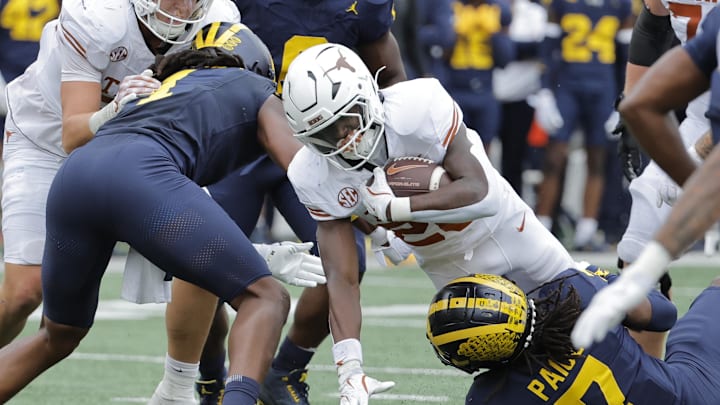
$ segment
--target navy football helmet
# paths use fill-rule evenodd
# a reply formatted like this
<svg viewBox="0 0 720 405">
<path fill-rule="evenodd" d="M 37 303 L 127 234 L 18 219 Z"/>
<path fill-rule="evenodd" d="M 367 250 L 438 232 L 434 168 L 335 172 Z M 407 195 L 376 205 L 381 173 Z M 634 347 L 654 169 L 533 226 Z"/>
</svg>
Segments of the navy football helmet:
<svg viewBox="0 0 720 405">
<path fill-rule="evenodd" d="M 238 56 L 243 60 L 246 69 L 272 80 L 275 81 L 275 69 L 273 60 L 270 51 L 258 36 L 248 27 L 241 23 L 221 22 L 214 22 L 207 25 L 200 30 L 196 36 L 193 45 L 193 49 L 201 49 L 211 47 L 218 48 L 230 53 Z"/>
</svg>

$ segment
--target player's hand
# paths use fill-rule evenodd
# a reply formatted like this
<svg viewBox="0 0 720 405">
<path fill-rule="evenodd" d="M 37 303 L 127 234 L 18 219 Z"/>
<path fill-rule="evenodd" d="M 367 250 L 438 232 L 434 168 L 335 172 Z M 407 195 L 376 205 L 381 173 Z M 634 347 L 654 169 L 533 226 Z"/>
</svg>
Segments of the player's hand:
<svg viewBox="0 0 720 405">
<path fill-rule="evenodd" d="M 659 209 L 663 204 L 667 204 L 668 206 L 672 207 L 682 194 L 682 188 L 678 186 L 671 179 L 667 178 L 658 185 L 657 192 L 657 196 L 656 205 Z"/>
<path fill-rule="evenodd" d="M 625 269 L 621 275 L 612 283 L 601 289 L 595 294 L 587 308 L 582 312 L 573 329 L 571 336 L 573 344 L 577 348 L 589 347 L 593 343 L 602 341 L 608 332 L 620 324 L 628 312 L 642 302 L 658 282 L 657 278 L 640 263 L 647 262 L 639 260 Z"/>
<path fill-rule="evenodd" d="M 274 277 L 288 284 L 303 287 L 313 287 L 327 282 L 322 266 L 321 259 L 307 252 L 313 247 L 313 242 L 296 243 L 295 242 L 284 242 L 269 244 L 253 244 L 258 252 L 266 261 L 270 271 Z"/>
<path fill-rule="evenodd" d="M 604 124 L 604 128 L 606 132 L 607 136 L 610 140 L 615 140 L 620 137 L 620 133 L 616 131 L 617 127 L 621 124 L 619 113 L 616 111 L 614 109 L 606 120 Z"/>
<path fill-rule="evenodd" d="M 389 259 L 395 266 L 407 259 L 412 252 L 412 248 L 407 244 L 395 235 L 395 233 L 380 226 L 379 226 L 370 234 L 371 242 L 371 248 L 378 263 L 383 267 L 387 266 L 385 258 Z"/>
<path fill-rule="evenodd" d="M 373 171 L 374 177 L 370 186 L 365 186 L 360 188 L 360 193 L 363 199 L 363 203 L 370 214 L 376 217 L 382 223 L 386 223 L 391 220 L 391 216 L 389 208 L 392 202 L 396 198 L 392 190 L 388 184 L 384 170 L 377 166 Z"/>
<path fill-rule="evenodd" d="M 535 108 L 535 117 L 541 128 L 551 136 L 555 134 L 564 124 L 564 121 L 558 109 L 556 101 L 551 90 L 547 89 L 542 89 L 533 95 L 529 96 L 527 100 L 529 104 Z"/>
<path fill-rule="evenodd" d="M 619 141 L 617 149 L 617 153 L 620 160 L 624 177 L 629 181 L 631 181 L 638 177 L 643 172 L 643 157 L 639 145 L 635 139 L 626 128 L 622 120 L 619 120 L 615 128 L 612 133 L 619 136 Z"/>
<path fill-rule="evenodd" d="M 147 69 L 138 75 L 129 75 L 124 77 L 121 82 L 117 93 L 113 101 L 115 105 L 115 113 L 119 112 L 125 104 L 139 97 L 146 96 L 150 94 L 161 86 L 161 82 L 154 78 L 152 70 Z"/>
<path fill-rule="evenodd" d="M 369 401 L 369 397 L 375 394 L 384 392 L 394 387 L 395 382 L 391 381 L 380 381 L 366 375 L 362 369 L 358 361 L 351 361 L 346 364 L 338 367 L 340 398 L 340 405 L 367 405 Z"/>
</svg>

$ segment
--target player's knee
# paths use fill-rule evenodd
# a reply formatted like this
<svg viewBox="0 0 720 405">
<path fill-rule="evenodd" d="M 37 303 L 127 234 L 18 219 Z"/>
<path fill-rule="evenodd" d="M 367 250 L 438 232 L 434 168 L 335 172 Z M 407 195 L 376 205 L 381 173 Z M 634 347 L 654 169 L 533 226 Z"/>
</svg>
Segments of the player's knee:
<svg viewBox="0 0 720 405">
<path fill-rule="evenodd" d="M 27 285 L 19 286 L 10 291 L 6 291 L 4 295 L 4 299 L 7 310 L 7 312 L 15 314 L 20 317 L 28 317 L 34 310 L 38 308 L 42 301 L 42 290 L 40 285 L 35 285 L 29 284 Z"/>
<path fill-rule="evenodd" d="M 246 297 L 239 297 L 232 301 L 232 305 L 237 309 L 238 299 L 241 302 L 249 298 L 255 299 L 257 303 L 254 310 L 263 312 L 267 316 L 280 317 L 284 323 L 290 308 L 290 296 L 287 290 L 277 281 L 271 277 L 262 277 L 246 288 L 245 293 Z"/>
<path fill-rule="evenodd" d="M 51 353 L 59 359 L 66 357 L 74 351 L 87 333 L 88 329 L 55 323 L 46 318 L 41 333 L 46 333 L 46 338 L 47 346 Z"/>
</svg>

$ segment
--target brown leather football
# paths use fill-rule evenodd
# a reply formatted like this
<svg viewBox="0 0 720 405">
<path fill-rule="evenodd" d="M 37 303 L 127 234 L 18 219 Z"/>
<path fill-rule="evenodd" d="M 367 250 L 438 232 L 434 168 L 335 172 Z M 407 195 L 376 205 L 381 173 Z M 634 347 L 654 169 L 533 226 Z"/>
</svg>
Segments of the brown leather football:
<svg viewBox="0 0 720 405">
<path fill-rule="evenodd" d="M 400 157 L 391 159 L 384 168 L 388 184 L 396 196 L 401 197 L 405 197 L 436 190 L 440 187 L 451 182 L 450 178 L 447 174 L 442 166 L 428 159 L 417 157 Z"/>
</svg>

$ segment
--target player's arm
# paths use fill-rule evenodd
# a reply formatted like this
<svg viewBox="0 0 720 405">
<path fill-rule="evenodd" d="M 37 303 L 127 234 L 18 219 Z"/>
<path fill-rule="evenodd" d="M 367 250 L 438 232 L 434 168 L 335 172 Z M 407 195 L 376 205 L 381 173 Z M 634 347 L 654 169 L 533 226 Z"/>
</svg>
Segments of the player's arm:
<svg viewBox="0 0 720 405">
<path fill-rule="evenodd" d="M 378 83 L 381 88 L 389 86 L 396 83 L 407 79 L 398 43 L 390 31 L 375 41 L 365 44 L 358 45 L 358 54 L 363 60 L 371 72 L 375 73 L 380 68 L 385 67 L 380 73 L 378 79 Z"/>
<path fill-rule="evenodd" d="M 302 148 L 302 144 L 295 138 L 285 116 L 281 99 L 277 96 L 273 94 L 263 104 L 258 113 L 258 139 L 275 163 L 279 165 L 286 173 L 290 163 L 297 152 Z"/>
<path fill-rule="evenodd" d="M 395 197 L 392 190 L 388 185 L 383 168 L 374 168 L 374 179 L 370 186 L 360 189 L 364 203 L 370 214 L 374 215 L 382 222 L 417 222 L 460 223 L 494 215 L 500 207 L 500 193 L 496 184 L 490 184 L 494 178 L 487 176 L 478 156 L 484 155 L 484 150 L 477 136 L 474 143 L 466 136 L 467 129 L 461 124 L 447 150 L 443 165 L 452 182 L 435 191 L 423 194 L 418 194 L 407 197 Z"/>
<path fill-rule="evenodd" d="M 658 332 L 670 330 L 677 320 L 677 308 L 673 303 L 658 290 L 653 289 L 641 303 L 627 312 L 626 316 L 622 323 L 627 327 L 636 330 L 658 331 Z M 617 278 L 617 274 L 607 278 L 610 284 Z"/>
<path fill-rule="evenodd" d="M 115 83 L 107 83 L 107 85 L 117 89 L 115 98 L 102 108 L 101 89 L 102 72 L 88 60 L 88 53 L 97 51 L 90 50 L 89 42 L 80 29 L 78 23 L 66 16 L 61 18 L 59 28 L 62 32 L 58 34 L 61 39 L 61 90 L 62 122 L 62 147 L 68 153 L 89 141 L 101 125 L 119 113 L 124 104 L 136 97 L 149 94 L 160 86 L 160 82 L 152 77 L 152 72 L 148 70 L 138 75 L 130 75 Z"/>
<path fill-rule="evenodd" d="M 446 155 L 443 161 L 443 167 L 452 180 L 452 182 L 433 192 L 414 195 L 409 198 L 413 215 L 413 220 L 429 222 L 441 222 L 439 218 L 453 215 L 447 212 L 439 212 L 451 210 L 466 211 L 465 213 L 455 212 L 459 219 L 451 222 L 458 222 L 476 219 L 480 216 L 486 216 L 493 215 L 497 208 L 494 203 L 485 208 L 475 207 L 488 197 L 489 189 L 488 179 L 481 163 L 473 153 L 483 146 L 471 143 L 467 135 L 467 128 L 462 123 L 452 142 L 448 146 Z"/>
<path fill-rule="evenodd" d="M 674 32 L 671 26 L 669 13 L 660 0 L 646 0 L 635 23 L 630 41 L 628 53 L 628 62 L 626 68 L 626 75 L 624 91 L 628 93 L 646 70 L 668 50 L 672 47 L 676 40 Z"/>
<path fill-rule="evenodd" d="M 696 163 L 685 151 L 676 121 L 670 114 L 674 110 L 685 105 L 706 90 L 709 85 L 708 76 L 701 71 L 684 48 L 676 47 L 661 57 L 643 76 L 634 88 L 619 105 L 618 109 L 627 127 L 650 156 L 679 184 L 683 184 L 696 167 Z"/>
</svg>

